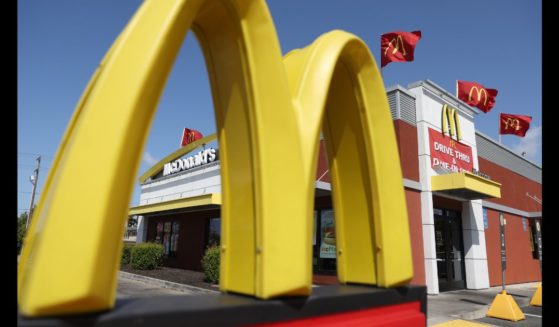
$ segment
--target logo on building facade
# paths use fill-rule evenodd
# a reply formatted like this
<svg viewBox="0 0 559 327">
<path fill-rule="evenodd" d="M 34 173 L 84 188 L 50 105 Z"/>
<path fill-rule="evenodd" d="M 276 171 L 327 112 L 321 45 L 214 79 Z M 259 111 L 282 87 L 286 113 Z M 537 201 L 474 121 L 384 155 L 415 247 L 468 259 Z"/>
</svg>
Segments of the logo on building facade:
<svg viewBox="0 0 559 327">
<path fill-rule="evenodd" d="M 462 138 L 458 112 L 455 108 L 450 107 L 446 104 L 444 104 L 442 110 L 442 131 L 443 135 L 448 134 L 451 138 L 455 137 L 456 141 L 460 141 Z M 452 142 L 451 145 L 455 145 Z M 450 130 L 449 128 L 450 125 Z"/>
<path fill-rule="evenodd" d="M 447 137 L 442 136 L 440 132 L 430 128 L 428 128 L 430 143 L 431 166 L 434 168 L 440 168 L 447 172 L 461 172 L 465 171 L 470 172 L 473 170 L 473 159 L 471 147 L 456 141 Z"/>
<path fill-rule="evenodd" d="M 163 176 L 168 176 L 168 175 L 177 173 L 182 171 L 187 170 L 215 161 L 217 157 L 217 150 L 213 148 L 209 148 L 199 152 L 192 156 L 182 159 L 178 159 L 172 162 L 165 164 L 163 171 Z"/>
</svg>

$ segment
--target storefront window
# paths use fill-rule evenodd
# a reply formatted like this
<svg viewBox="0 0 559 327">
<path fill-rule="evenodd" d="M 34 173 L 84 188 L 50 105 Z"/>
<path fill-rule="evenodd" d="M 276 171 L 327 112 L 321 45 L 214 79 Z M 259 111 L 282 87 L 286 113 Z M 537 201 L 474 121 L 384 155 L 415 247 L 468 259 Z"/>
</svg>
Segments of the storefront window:
<svg viewBox="0 0 559 327">
<path fill-rule="evenodd" d="M 164 223 L 163 234 L 163 239 L 164 255 L 166 258 L 169 254 L 171 245 L 171 222 L 166 222 Z"/>
<path fill-rule="evenodd" d="M 539 233 L 541 238 L 541 225 L 538 221 L 534 220 L 531 220 L 530 223 L 530 242 L 532 253 L 533 259 L 540 259 L 539 256 L 538 237 Z M 539 228 L 540 230 L 537 229 Z"/>
<path fill-rule="evenodd" d="M 209 221 L 209 226 L 208 241 L 207 246 L 219 245 L 220 243 L 221 231 L 220 218 L 211 218 Z"/>
<path fill-rule="evenodd" d="M 315 221 L 313 234 L 316 236 L 313 239 L 313 244 L 316 243 L 313 247 L 314 248 L 313 261 L 315 273 L 322 274 L 334 274 L 336 270 L 336 237 L 334 217 L 334 212 L 331 208 L 326 210 L 321 210 L 315 211 Z"/>
<path fill-rule="evenodd" d="M 320 254 L 320 258 L 336 258 L 336 239 L 334 221 L 334 215 L 333 210 L 325 210 L 321 212 L 321 239 Z"/>
<path fill-rule="evenodd" d="M 175 220 L 172 224 L 171 244 L 170 249 L 170 256 L 176 256 L 177 251 L 178 247 L 179 233 L 180 223 L 176 221 Z"/>
<path fill-rule="evenodd" d="M 163 232 L 163 223 L 158 221 L 156 229 L 156 234 L 155 243 L 162 244 Z"/>
</svg>

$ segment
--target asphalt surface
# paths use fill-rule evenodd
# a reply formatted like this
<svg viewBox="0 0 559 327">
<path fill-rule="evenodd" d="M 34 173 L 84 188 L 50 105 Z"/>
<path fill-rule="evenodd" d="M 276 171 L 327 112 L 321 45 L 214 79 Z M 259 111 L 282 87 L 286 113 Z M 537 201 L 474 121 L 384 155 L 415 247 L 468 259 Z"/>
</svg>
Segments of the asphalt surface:
<svg viewBox="0 0 559 327">
<path fill-rule="evenodd" d="M 486 317 L 486 314 L 497 294 L 502 291 L 502 287 L 494 287 L 482 290 L 461 290 L 441 293 L 437 295 L 428 295 L 428 326 L 437 326 L 443 324 L 442 326 L 460 326 L 460 324 L 445 324 L 457 320 L 463 320 L 484 325 L 501 326 L 542 326 L 542 308 L 528 305 L 539 283 L 527 283 L 525 284 L 507 285 L 506 290 L 507 294 L 511 295 L 521 310 L 525 315 L 526 319 L 516 322 L 500 319 Z"/>
<path fill-rule="evenodd" d="M 503 326 L 530 327 L 542 326 L 542 307 L 529 306 L 529 302 L 539 283 L 526 283 L 528 284 L 507 285 L 507 293 L 512 296 L 525 315 L 526 319 L 516 322 L 486 317 L 486 313 L 496 295 L 502 291 L 501 287 L 495 287 L 483 290 L 461 290 L 441 293 L 437 295 L 428 295 L 428 326 L 435 326 L 439 327 L 448 326 Z M 120 274 L 117 291 L 117 299 L 137 297 L 144 297 L 164 295 L 189 295 L 196 296 L 209 291 L 186 286 L 182 287 L 164 284 L 154 279 L 146 279 L 126 274 Z"/>
<path fill-rule="evenodd" d="M 520 307 L 526 318 L 527 319 L 515 322 L 499 319 L 487 317 L 481 318 L 474 321 L 492 325 L 496 326 L 517 327 L 529 327 L 542 326 L 542 307 L 528 306 Z"/>
</svg>

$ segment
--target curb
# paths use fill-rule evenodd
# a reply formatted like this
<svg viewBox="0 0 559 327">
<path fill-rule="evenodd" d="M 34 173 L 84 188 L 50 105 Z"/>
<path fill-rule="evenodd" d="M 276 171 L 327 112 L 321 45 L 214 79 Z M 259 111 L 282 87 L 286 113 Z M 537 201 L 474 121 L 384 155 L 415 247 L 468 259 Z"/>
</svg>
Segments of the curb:
<svg viewBox="0 0 559 327">
<path fill-rule="evenodd" d="M 453 315 L 451 316 L 466 320 L 475 320 L 486 317 L 486 313 L 488 312 L 490 306 L 489 305 L 484 308 L 479 309 L 474 311 L 462 313 L 461 314 Z"/>
<path fill-rule="evenodd" d="M 176 290 L 186 292 L 200 293 L 211 294 L 220 293 L 219 291 L 215 291 L 197 287 L 183 284 L 176 283 L 145 276 L 130 273 L 122 271 L 119 271 L 119 277 L 129 279 L 141 281 L 146 283 L 150 285 Z"/>
</svg>

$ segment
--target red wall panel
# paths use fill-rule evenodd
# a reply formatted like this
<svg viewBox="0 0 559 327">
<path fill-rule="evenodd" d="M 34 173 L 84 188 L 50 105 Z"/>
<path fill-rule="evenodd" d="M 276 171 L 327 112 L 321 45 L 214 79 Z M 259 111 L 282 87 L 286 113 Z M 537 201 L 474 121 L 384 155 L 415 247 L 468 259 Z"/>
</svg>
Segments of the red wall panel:
<svg viewBox="0 0 559 327">
<path fill-rule="evenodd" d="M 414 126 L 401 120 L 394 120 L 394 126 L 396 135 L 399 154 L 402 170 L 403 177 L 415 181 L 419 181 L 418 145 L 417 128 Z M 324 175 L 328 168 L 328 160 L 324 140 L 321 140 L 319 146 L 319 151 L 316 176 L 316 179 L 321 181 L 331 183 L 329 172 Z"/>
<path fill-rule="evenodd" d="M 417 128 L 414 126 L 401 120 L 394 120 L 394 125 L 396 134 L 403 177 L 415 181 L 419 181 L 418 145 Z"/>
<path fill-rule="evenodd" d="M 541 280 L 539 261 L 533 258 L 530 243 L 530 220 L 526 221 L 526 231 L 524 231 L 522 223 L 522 217 L 509 214 L 505 214 L 506 223 L 505 230 L 505 239 L 507 266 L 505 273 L 505 283 L 510 284 L 530 282 Z M 486 245 L 488 262 L 489 280 L 491 286 L 496 286 L 501 285 L 502 281 L 500 250 L 500 245 L 499 212 L 487 208 L 488 229 L 485 230 Z"/>
<path fill-rule="evenodd" d="M 326 146 L 324 140 L 320 140 L 319 147 L 318 161 L 317 166 L 317 170 L 315 180 L 319 180 L 323 182 L 331 183 L 330 175 L 328 169 L 329 169 L 328 164 L 328 160 L 326 150 Z"/>
<path fill-rule="evenodd" d="M 421 210 L 421 203 L 420 192 L 406 188 L 405 193 L 407 205 L 410 233 L 414 271 L 414 276 L 411 282 L 413 284 L 422 285 L 426 285 L 425 278 L 424 255 Z"/>
<path fill-rule="evenodd" d="M 433 207 L 436 208 L 441 208 L 458 211 L 461 212 L 463 207 L 462 206 L 462 202 L 456 200 L 443 197 L 435 195 L 433 195 Z"/>
<path fill-rule="evenodd" d="M 528 193 L 532 196 L 537 196 L 540 200 L 542 197 L 542 191 L 541 184 L 536 182 L 480 157 L 478 157 L 479 169 L 482 172 L 490 176 L 492 180 L 502 184 L 501 187 L 501 198 L 497 199 L 488 199 L 487 201 L 508 206 L 517 209 L 530 212 L 542 211 L 542 206 L 525 194 Z"/>
</svg>

